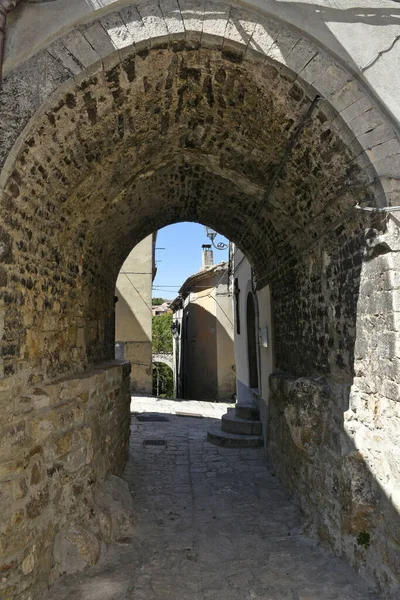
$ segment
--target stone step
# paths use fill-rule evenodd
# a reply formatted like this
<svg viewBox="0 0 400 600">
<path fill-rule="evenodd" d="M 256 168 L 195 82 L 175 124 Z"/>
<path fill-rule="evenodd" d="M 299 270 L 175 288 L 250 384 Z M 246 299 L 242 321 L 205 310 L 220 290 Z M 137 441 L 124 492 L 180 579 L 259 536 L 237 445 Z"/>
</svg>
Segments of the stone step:
<svg viewBox="0 0 400 600">
<path fill-rule="evenodd" d="M 235 413 L 238 418 L 244 419 L 252 421 L 259 421 L 259 412 L 258 408 L 252 405 L 248 404 L 235 404 Z"/>
<path fill-rule="evenodd" d="M 223 431 L 217 426 L 212 426 L 207 433 L 207 440 L 215 445 L 224 447 L 245 448 L 253 448 L 263 446 L 263 440 L 262 436 L 254 435 L 243 435 L 230 433 Z"/>
<path fill-rule="evenodd" d="M 248 435 L 261 435 L 262 430 L 262 426 L 260 421 L 244 419 L 237 417 L 233 410 L 228 412 L 222 416 L 221 423 L 221 429 L 226 432 L 230 433 Z"/>
</svg>

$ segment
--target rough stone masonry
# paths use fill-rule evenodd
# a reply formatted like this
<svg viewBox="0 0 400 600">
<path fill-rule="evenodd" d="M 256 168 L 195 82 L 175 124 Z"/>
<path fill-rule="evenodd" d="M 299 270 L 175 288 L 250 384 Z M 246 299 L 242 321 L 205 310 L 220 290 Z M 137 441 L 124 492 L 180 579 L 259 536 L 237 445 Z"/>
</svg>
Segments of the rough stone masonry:
<svg viewBox="0 0 400 600">
<path fill-rule="evenodd" d="M 0 98 L 1 158 L 0 296 L 1 358 L 1 534 L 2 554 L 0 592 L 7 599 L 35 600 L 62 569 L 64 550 L 74 545 L 75 565 L 92 564 L 112 536 L 97 508 L 108 473 L 120 473 L 126 456 L 129 416 L 128 365 L 104 363 L 114 356 L 113 294 L 116 276 L 131 247 L 158 228 L 183 220 L 207 223 L 238 244 L 254 267 L 259 288 L 271 285 L 276 376 L 271 389 L 268 449 L 275 467 L 285 485 L 297 495 L 310 526 L 324 543 L 374 580 L 389 597 L 396 598 L 400 578 L 398 520 L 398 326 L 397 321 L 398 267 L 397 221 L 384 213 L 355 210 L 355 203 L 377 207 L 399 204 L 398 163 L 400 152 L 397 127 L 359 77 L 299 31 L 265 15 L 222 3 L 165 2 L 106 7 L 100 14 L 32 47 L 7 69 Z M 91 545 L 82 553 L 82 528 L 88 528 Z"/>
</svg>

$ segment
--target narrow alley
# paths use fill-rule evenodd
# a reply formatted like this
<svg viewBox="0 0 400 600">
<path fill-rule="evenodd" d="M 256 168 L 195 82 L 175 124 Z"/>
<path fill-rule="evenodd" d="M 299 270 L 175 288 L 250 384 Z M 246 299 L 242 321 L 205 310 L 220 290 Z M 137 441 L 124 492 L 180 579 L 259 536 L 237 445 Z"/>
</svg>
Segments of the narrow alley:
<svg viewBox="0 0 400 600">
<path fill-rule="evenodd" d="M 238 600 L 378 600 L 348 565 L 330 555 L 301 533 L 299 511 L 284 493 L 277 479 L 268 468 L 262 448 L 249 449 L 219 448 L 206 441 L 206 430 L 216 424 L 229 405 L 221 403 L 167 400 L 137 396 L 131 403 L 132 417 L 130 456 L 123 476 L 129 483 L 133 497 L 136 514 L 134 534 L 110 546 L 97 566 L 79 574 L 61 578 L 42 600 Z"/>
</svg>

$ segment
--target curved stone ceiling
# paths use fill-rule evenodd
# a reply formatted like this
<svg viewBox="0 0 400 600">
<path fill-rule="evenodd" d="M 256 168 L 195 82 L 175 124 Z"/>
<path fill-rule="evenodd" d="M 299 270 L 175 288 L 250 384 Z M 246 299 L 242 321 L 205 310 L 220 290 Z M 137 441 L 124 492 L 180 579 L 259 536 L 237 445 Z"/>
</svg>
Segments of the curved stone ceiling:
<svg viewBox="0 0 400 600">
<path fill-rule="evenodd" d="M 355 221 L 355 230 L 362 229 L 363 216 L 353 210 L 356 201 L 381 204 L 391 200 L 378 169 L 390 168 L 390 161 L 382 165 L 384 150 L 364 151 L 368 138 L 349 129 L 358 125 L 351 108 L 366 96 L 349 75 L 315 47 L 278 24 L 228 7 L 225 13 L 197 14 L 195 7 L 160 16 L 157 6 L 148 4 L 129 7 L 66 35 L 7 77 L 1 99 L 9 120 L 3 123 L 4 152 L 10 149 L 1 175 L 4 248 L 3 279 L 7 303 L 5 363 L 30 360 L 46 371 L 53 364 L 66 369 L 77 368 L 110 355 L 112 344 L 112 290 L 119 268 L 131 248 L 153 230 L 176 221 L 193 220 L 211 225 L 237 243 L 250 259 L 260 285 L 272 279 L 282 259 L 296 261 L 311 246 L 345 220 Z M 397 143 L 389 124 L 383 122 L 390 144 Z"/>
</svg>

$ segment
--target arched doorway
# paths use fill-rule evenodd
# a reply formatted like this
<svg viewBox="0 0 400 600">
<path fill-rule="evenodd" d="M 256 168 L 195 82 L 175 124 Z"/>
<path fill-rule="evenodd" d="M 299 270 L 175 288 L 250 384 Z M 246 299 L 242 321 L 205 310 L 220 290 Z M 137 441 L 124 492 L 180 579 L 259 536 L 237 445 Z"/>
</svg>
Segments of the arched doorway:
<svg viewBox="0 0 400 600">
<path fill-rule="evenodd" d="M 174 398 L 174 384 L 173 371 L 171 361 L 164 360 L 156 355 L 153 358 L 153 371 L 152 375 L 153 379 L 153 395 L 159 397 L 170 398 Z"/>
<path fill-rule="evenodd" d="M 248 361 L 249 383 L 249 387 L 253 389 L 258 389 L 259 386 L 257 360 L 258 362 L 257 354 L 256 315 L 253 295 L 250 291 L 247 297 L 246 318 L 247 316 L 247 349 L 248 353 L 247 357 Z"/>
</svg>

